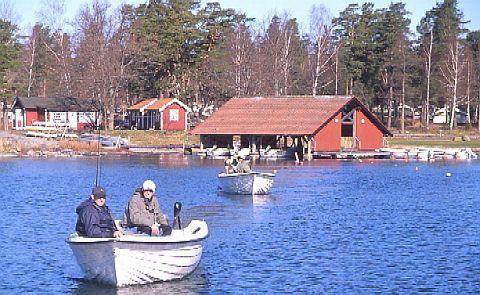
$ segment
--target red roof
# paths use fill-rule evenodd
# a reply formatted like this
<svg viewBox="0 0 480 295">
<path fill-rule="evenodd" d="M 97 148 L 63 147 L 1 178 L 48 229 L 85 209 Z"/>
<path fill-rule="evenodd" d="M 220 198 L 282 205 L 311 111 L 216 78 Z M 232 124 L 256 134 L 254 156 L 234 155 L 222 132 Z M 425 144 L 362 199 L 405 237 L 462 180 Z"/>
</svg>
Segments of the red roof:
<svg viewBox="0 0 480 295">
<path fill-rule="evenodd" d="M 370 113 L 360 101 L 353 96 L 291 96 L 287 97 L 264 97 L 242 98 L 231 98 L 210 117 L 192 130 L 192 134 L 235 134 L 239 135 L 244 134 L 269 135 L 273 134 L 278 135 L 313 135 L 348 103 L 353 100 L 370 114 L 370 118 L 385 133 L 390 133 L 377 118 Z"/>
<path fill-rule="evenodd" d="M 132 111 L 142 111 L 140 112 L 149 111 L 162 111 L 166 108 L 175 103 L 186 110 L 188 112 L 192 111 L 189 107 L 177 99 L 173 98 L 149 98 L 151 99 L 146 99 L 128 108 L 127 110 Z"/>
<path fill-rule="evenodd" d="M 151 99 L 146 99 L 128 108 L 128 110 L 139 110 L 143 108 L 157 99 L 155 98 L 149 98 Z"/>
<path fill-rule="evenodd" d="M 173 100 L 172 98 L 160 98 L 151 105 L 146 108 L 148 110 L 158 110 L 162 108 Z"/>
</svg>

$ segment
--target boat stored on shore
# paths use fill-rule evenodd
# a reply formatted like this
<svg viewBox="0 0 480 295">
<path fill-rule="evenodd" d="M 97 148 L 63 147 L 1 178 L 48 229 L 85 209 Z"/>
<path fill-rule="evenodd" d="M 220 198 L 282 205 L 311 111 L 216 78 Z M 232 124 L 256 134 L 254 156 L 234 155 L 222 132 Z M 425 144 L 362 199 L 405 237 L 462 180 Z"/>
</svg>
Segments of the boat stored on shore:
<svg viewBox="0 0 480 295">
<path fill-rule="evenodd" d="M 80 141 L 93 142 L 99 142 L 102 146 L 107 147 L 128 147 L 129 143 L 127 139 L 121 138 L 120 136 L 116 137 L 100 136 L 101 135 L 91 134 L 82 134 L 79 139 Z"/>
</svg>

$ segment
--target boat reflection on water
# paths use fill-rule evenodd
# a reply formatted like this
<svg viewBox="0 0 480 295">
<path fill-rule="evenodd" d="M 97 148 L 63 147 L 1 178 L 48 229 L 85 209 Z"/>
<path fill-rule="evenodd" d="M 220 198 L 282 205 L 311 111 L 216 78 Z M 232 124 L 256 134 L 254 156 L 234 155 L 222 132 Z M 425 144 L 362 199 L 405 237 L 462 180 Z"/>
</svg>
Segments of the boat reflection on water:
<svg viewBox="0 0 480 295">
<path fill-rule="evenodd" d="M 78 288 L 74 290 L 73 294 L 80 295 L 88 295 L 92 294 L 101 295 L 125 295 L 148 294 L 204 294 L 208 289 L 209 284 L 204 267 L 200 266 L 191 275 L 181 280 L 168 281 L 142 285 L 136 285 L 117 288 L 118 287 L 95 283 L 97 282 L 84 279 L 78 279 Z"/>
<path fill-rule="evenodd" d="M 252 197 L 253 203 L 254 205 L 259 206 L 268 204 L 276 201 L 276 199 L 274 195 L 253 195 Z"/>
<path fill-rule="evenodd" d="M 249 206 L 253 204 L 255 206 L 260 206 L 269 204 L 273 203 L 277 201 L 277 197 L 273 194 L 254 195 L 250 195 L 232 194 L 226 193 L 221 190 L 217 191 L 217 195 L 230 200 L 234 202 Z"/>
</svg>

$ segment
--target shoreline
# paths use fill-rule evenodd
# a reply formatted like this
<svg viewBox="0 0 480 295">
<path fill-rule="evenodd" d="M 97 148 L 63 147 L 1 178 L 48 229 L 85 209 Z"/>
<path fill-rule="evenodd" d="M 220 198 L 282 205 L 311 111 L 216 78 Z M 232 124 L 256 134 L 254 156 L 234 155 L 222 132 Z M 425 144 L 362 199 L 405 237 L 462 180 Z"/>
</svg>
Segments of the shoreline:
<svg viewBox="0 0 480 295">
<path fill-rule="evenodd" d="M 63 139 L 28 137 L 23 134 L 7 131 L 0 131 L 0 158 L 64 158 L 97 157 L 98 151 L 98 142 L 89 142 L 67 139 Z M 410 135 L 394 137 L 387 139 L 388 144 L 383 149 L 398 149 L 411 150 L 432 149 L 451 150 L 456 149 L 469 148 L 477 154 L 480 154 L 479 138 L 454 137 L 438 136 L 415 134 Z M 187 146 L 180 144 L 171 137 L 165 136 L 161 144 L 157 143 L 145 144 L 134 144 L 120 147 L 102 146 L 100 149 L 100 155 L 136 155 L 145 154 L 149 155 L 162 154 L 172 154 L 195 155 L 199 153 L 199 148 L 195 146 Z M 166 143 L 170 138 L 170 145 Z M 367 152 L 361 151 L 357 153 Z"/>
</svg>

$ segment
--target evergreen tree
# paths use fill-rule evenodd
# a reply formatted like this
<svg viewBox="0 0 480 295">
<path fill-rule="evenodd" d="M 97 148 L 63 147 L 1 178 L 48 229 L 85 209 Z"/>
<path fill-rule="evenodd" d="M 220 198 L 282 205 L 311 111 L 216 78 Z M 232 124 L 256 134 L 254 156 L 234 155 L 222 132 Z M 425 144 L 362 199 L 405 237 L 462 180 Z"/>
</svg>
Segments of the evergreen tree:
<svg viewBox="0 0 480 295">
<path fill-rule="evenodd" d="M 16 26 L 9 21 L 0 19 L 0 100 L 5 103 L 7 103 L 8 98 L 12 98 L 15 93 L 15 86 L 13 83 L 13 77 L 9 77 L 9 75 L 19 64 L 20 45 L 16 39 L 15 34 L 16 30 Z"/>
<path fill-rule="evenodd" d="M 345 78 L 345 90 L 347 95 L 353 94 L 353 90 L 354 82 L 360 80 L 362 69 L 364 64 L 356 58 L 355 53 L 357 46 L 358 39 L 357 34 L 358 36 L 357 30 L 359 26 L 361 16 L 360 15 L 360 8 L 358 4 L 350 4 L 345 10 L 340 13 L 339 17 L 334 19 L 333 22 L 335 26 L 335 33 L 340 44 L 340 53 L 342 57 L 343 64 L 342 68 Z"/>
<path fill-rule="evenodd" d="M 381 93 L 382 97 L 388 96 L 386 105 L 388 110 L 387 125 L 389 129 L 392 125 L 392 118 L 391 109 L 396 105 L 401 105 L 401 130 L 404 131 L 405 111 L 405 93 L 403 83 L 405 80 L 406 59 L 409 49 L 409 40 L 408 40 L 410 20 L 405 17 L 408 13 L 405 9 L 405 4 L 401 3 L 392 3 L 389 8 L 381 11 L 379 16 L 380 18 L 379 26 L 376 26 L 379 38 L 377 39 L 378 45 L 374 50 L 376 56 L 375 60 L 381 67 L 381 75 L 384 88 L 382 89 L 374 87 L 376 93 Z M 394 104 L 394 89 L 402 89 L 401 93 L 397 97 L 401 98 L 399 104 Z M 377 79 L 373 79 L 374 85 Z"/>
<path fill-rule="evenodd" d="M 475 120 L 478 124 L 478 129 L 480 132 L 480 31 L 475 31 L 468 33 L 466 40 L 467 41 L 467 45 L 471 53 L 471 80 L 471 87 L 469 87 L 469 92 L 471 92 L 472 101 L 476 101 L 476 105 L 474 117 Z"/>
<path fill-rule="evenodd" d="M 134 66 L 140 78 L 138 82 L 141 92 L 156 96 L 162 95 L 177 97 L 184 99 L 191 96 L 192 92 L 199 91 L 198 77 L 199 78 L 198 68 L 203 61 L 209 57 L 223 35 L 224 31 L 230 28 L 236 16 L 232 10 L 222 10 L 217 3 L 209 3 L 205 9 L 200 9 L 200 0 L 167 0 L 165 1 L 152 1 L 148 4 L 139 6 L 135 11 L 132 31 L 135 37 L 135 47 L 133 52 Z"/>
</svg>

